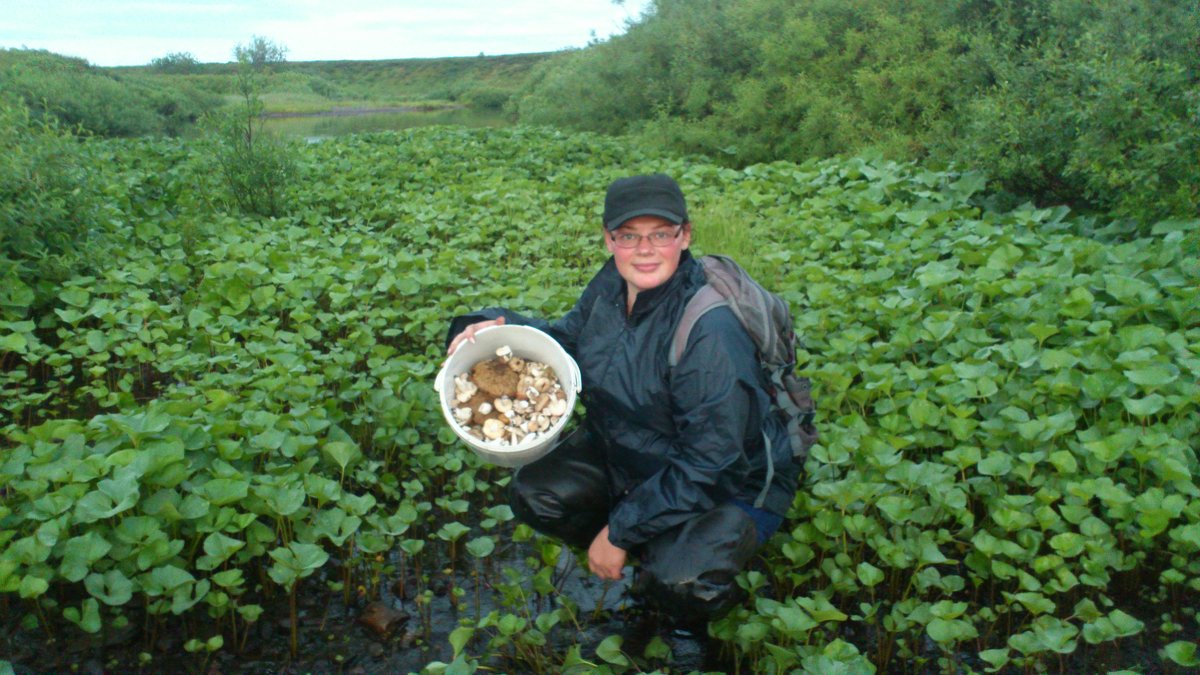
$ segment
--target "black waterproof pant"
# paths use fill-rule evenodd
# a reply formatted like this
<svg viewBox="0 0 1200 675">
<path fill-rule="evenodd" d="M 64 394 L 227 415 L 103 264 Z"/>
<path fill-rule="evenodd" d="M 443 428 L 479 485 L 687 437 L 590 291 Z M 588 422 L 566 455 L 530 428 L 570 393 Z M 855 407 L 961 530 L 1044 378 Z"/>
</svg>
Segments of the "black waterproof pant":
<svg viewBox="0 0 1200 675">
<path fill-rule="evenodd" d="M 728 502 L 668 530 L 629 551 L 630 560 L 640 566 L 630 593 L 645 600 L 653 608 L 676 617 L 702 619 L 717 618 L 743 597 L 734 579 L 753 555 L 758 543 L 753 519 L 737 506 Z M 517 470 L 510 484 L 511 508 L 518 519 L 542 533 L 562 540 L 568 544 L 586 549 L 606 523 L 611 508 L 610 487 L 602 451 L 591 442 L 583 429 L 578 429 L 546 456 Z"/>
</svg>

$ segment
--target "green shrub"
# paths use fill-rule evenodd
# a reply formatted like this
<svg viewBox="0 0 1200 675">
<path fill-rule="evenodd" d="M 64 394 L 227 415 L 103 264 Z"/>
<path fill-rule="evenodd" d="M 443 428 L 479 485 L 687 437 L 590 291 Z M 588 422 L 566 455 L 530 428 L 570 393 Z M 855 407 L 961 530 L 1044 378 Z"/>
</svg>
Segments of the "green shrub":
<svg viewBox="0 0 1200 675">
<path fill-rule="evenodd" d="M 311 75 L 308 79 L 308 85 L 311 91 L 319 96 L 330 99 L 344 98 L 345 94 L 339 86 L 327 79 L 318 75 Z"/>
<path fill-rule="evenodd" d="M 1155 220 L 1200 213 L 1200 100 L 1196 90 L 1199 61 L 1195 49 L 1200 32 L 1184 3 L 1121 2 L 1090 5 L 1048 0 L 1010 21 L 1014 35 L 1036 31 L 1037 40 L 1005 39 L 1005 31 L 975 36 L 971 59 L 991 83 L 960 106 L 957 133 L 945 135 L 934 153 L 941 158 L 971 162 L 996 179 L 1001 187 L 1022 197 L 1033 196 L 1044 203 L 1064 203 L 1138 220 L 1144 234 Z"/>
<path fill-rule="evenodd" d="M 295 149 L 288 140 L 264 131 L 262 120 L 256 116 L 248 116 L 243 109 L 212 116 L 210 126 L 211 147 L 230 200 L 245 213 L 275 217 L 286 212 L 284 192 L 296 171 Z"/>
<path fill-rule="evenodd" d="M 241 101 L 230 110 L 213 116 L 211 136 L 216 160 L 232 201 L 244 212 L 271 217 L 281 215 L 285 210 L 284 191 L 295 173 L 296 151 L 287 140 L 266 132 L 263 127 L 263 104 L 261 98 L 267 78 L 271 76 L 270 65 L 283 59 L 286 49 L 256 36 L 250 46 L 239 45 L 234 51 L 238 61 L 236 84 Z"/>
<path fill-rule="evenodd" d="M 649 14 L 624 35 L 544 63 L 515 100 L 520 121 L 608 133 L 638 132 L 641 143 L 710 156 L 729 165 L 877 152 L 896 160 L 927 159 L 983 171 L 1013 197 L 1004 209 L 1029 200 L 1133 220 L 1131 234 L 1145 234 L 1156 219 L 1194 217 L 1200 209 L 1200 25 L 1193 0 L 1124 0 L 1109 3 L 1051 0 L 1020 2 L 937 0 L 654 0 Z"/>
<path fill-rule="evenodd" d="M 174 52 L 161 57 L 156 58 L 151 61 L 151 67 L 161 72 L 172 73 L 191 73 L 197 71 L 200 65 L 194 56 L 188 52 Z"/>
<path fill-rule="evenodd" d="M 72 255 L 92 237 L 96 221 L 96 211 L 90 178 L 90 165 L 77 139 L 52 119 L 36 119 L 23 104 L 0 101 L 0 286 L 0 305 L 23 312 L 24 308 L 41 304 L 40 299 L 52 294 L 62 280 L 76 272 Z"/>
<path fill-rule="evenodd" d="M 486 110 L 502 110 L 511 98 L 513 91 L 497 87 L 481 86 L 476 86 L 468 89 L 459 97 L 459 101 L 472 108 Z"/>
</svg>

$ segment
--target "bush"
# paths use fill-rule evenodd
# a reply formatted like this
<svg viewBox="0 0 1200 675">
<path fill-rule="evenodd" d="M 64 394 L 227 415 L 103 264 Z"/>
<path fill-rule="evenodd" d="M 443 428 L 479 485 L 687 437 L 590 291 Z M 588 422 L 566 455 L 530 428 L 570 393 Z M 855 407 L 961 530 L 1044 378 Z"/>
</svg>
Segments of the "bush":
<svg viewBox="0 0 1200 675">
<path fill-rule="evenodd" d="M 483 110 L 502 110 L 512 97 L 513 91 L 496 87 L 478 86 L 465 90 L 459 100 L 471 108 Z"/>
<path fill-rule="evenodd" d="M 1049 0 L 1010 20 L 1012 34 L 1019 36 L 1035 30 L 1024 25 L 1036 23 L 1037 40 L 1004 39 L 1005 32 L 975 36 L 971 52 L 977 69 L 986 73 L 990 84 L 960 107 L 957 133 L 947 135 L 935 155 L 950 160 L 969 161 L 992 176 L 1001 187 L 1022 197 L 1032 195 L 1047 203 L 1064 203 L 1140 221 L 1143 234 L 1155 219 L 1194 216 L 1200 209 L 1200 102 L 1197 92 L 1199 30 L 1182 3 L 1125 2 L 1081 5 Z"/>
<path fill-rule="evenodd" d="M 175 52 L 153 59 L 150 64 L 152 68 L 161 72 L 170 73 L 192 73 L 196 71 L 200 64 L 191 53 L 185 52 Z"/>
<path fill-rule="evenodd" d="M 296 150 L 288 141 L 265 131 L 257 115 L 249 116 L 242 110 L 215 115 L 211 120 L 210 126 L 213 154 L 226 187 L 230 201 L 246 213 L 274 217 L 286 212 L 285 191 L 296 171 Z"/>
<path fill-rule="evenodd" d="M 758 162 L 880 152 L 894 160 L 929 159 L 987 172 L 997 188 L 1013 193 L 1013 204 L 1029 200 L 1135 220 L 1134 232 L 1144 233 L 1157 218 L 1195 217 L 1200 207 L 1200 30 L 1191 0 L 1124 0 L 1108 3 L 1050 0 L 1013 3 L 990 0 L 654 0 L 651 12 L 623 36 L 547 61 L 515 99 L 520 121 L 608 133 L 640 132 L 640 140 L 676 151 L 705 154 L 740 168 Z"/>
<path fill-rule="evenodd" d="M 0 50 L 0 87 L 18 97 L 39 117 L 51 117 L 67 126 L 82 128 L 95 135 L 111 137 L 132 137 L 164 133 L 175 135 L 183 133 L 206 111 L 215 109 L 220 103 L 220 97 L 199 91 L 181 81 L 119 76 L 90 66 L 86 61 L 33 50 Z"/>
<path fill-rule="evenodd" d="M 242 101 L 230 111 L 213 117 L 214 154 L 233 202 L 245 213 L 274 217 L 285 212 L 284 191 L 295 173 L 297 153 L 293 145 L 286 140 L 265 132 L 263 125 L 261 96 L 272 65 L 282 61 L 286 48 L 256 36 L 249 46 L 238 45 L 234 52 L 238 62 L 236 85 Z"/>
<path fill-rule="evenodd" d="M 345 94 L 338 85 L 318 75 L 310 75 L 308 78 L 308 87 L 316 95 L 329 99 L 334 99 L 345 98 Z"/>
<path fill-rule="evenodd" d="M 41 305 L 41 299 L 53 293 L 58 284 L 73 273 L 73 253 L 88 242 L 96 225 L 96 212 L 90 178 L 90 165 L 77 139 L 52 119 L 37 119 L 24 104 L 0 101 L 0 287 L 0 304 L 11 310 Z M 36 297 L 30 295 L 29 289 L 36 291 Z"/>
</svg>

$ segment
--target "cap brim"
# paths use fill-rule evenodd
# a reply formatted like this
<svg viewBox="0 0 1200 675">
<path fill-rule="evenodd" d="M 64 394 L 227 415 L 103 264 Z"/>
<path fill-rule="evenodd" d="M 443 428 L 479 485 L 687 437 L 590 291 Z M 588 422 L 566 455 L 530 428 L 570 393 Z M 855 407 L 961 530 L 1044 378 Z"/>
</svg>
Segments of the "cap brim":
<svg viewBox="0 0 1200 675">
<path fill-rule="evenodd" d="M 645 209 L 638 209 L 627 212 L 609 221 L 605 225 L 606 229 L 611 231 L 618 228 L 627 221 L 638 216 L 652 215 L 661 217 L 676 225 L 683 224 L 683 220 L 679 215 L 666 210 L 660 209 L 649 208 Z"/>
</svg>

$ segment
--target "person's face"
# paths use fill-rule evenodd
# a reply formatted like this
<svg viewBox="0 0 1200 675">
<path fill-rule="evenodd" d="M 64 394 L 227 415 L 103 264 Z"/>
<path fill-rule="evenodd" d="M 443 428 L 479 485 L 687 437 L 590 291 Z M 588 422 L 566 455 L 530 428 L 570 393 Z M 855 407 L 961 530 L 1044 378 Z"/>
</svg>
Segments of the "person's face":
<svg viewBox="0 0 1200 675">
<path fill-rule="evenodd" d="M 605 231 L 605 242 L 608 250 L 614 257 L 618 271 L 625 280 L 632 294 L 654 288 L 666 282 L 678 267 L 682 251 L 690 246 L 690 225 L 674 225 L 662 217 L 648 215 L 632 218 L 613 231 Z M 634 247 L 623 248 L 616 239 L 627 238 L 633 235 L 641 235 Z M 652 243 L 651 236 L 662 238 L 659 243 L 666 244 L 658 247 Z"/>
</svg>

